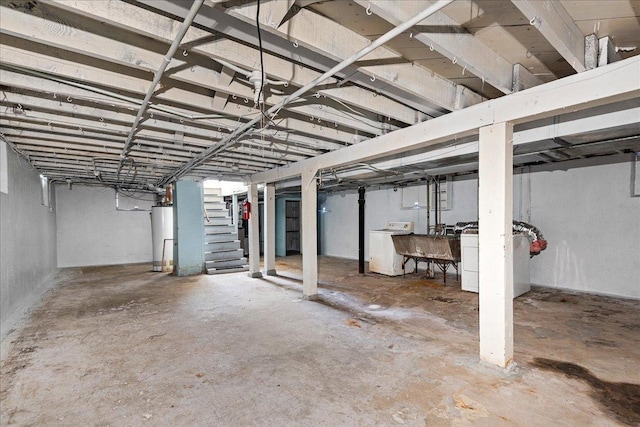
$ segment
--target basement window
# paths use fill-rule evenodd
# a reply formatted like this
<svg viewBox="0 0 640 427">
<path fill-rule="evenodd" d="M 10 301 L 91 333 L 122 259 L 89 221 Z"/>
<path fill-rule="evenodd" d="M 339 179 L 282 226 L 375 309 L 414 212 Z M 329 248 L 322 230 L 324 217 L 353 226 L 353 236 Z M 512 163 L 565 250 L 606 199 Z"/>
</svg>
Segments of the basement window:
<svg viewBox="0 0 640 427">
<path fill-rule="evenodd" d="M 7 149 L 7 145 L 5 141 L 0 141 L 0 192 L 8 194 L 8 170 Z"/>
</svg>

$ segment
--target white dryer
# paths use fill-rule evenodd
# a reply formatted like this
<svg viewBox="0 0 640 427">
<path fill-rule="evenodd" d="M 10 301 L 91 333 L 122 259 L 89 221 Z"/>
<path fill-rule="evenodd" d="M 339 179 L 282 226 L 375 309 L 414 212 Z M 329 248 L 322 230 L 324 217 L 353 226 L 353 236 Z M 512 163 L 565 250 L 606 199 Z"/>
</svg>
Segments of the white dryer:
<svg viewBox="0 0 640 427">
<path fill-rule="evenodd" d="M 369 233 L 369 271 L 390 276 L 395 276 L 403 274 L 402 264 L 403 260 L 403 256 L 396 253 L 391 235 L 408 234 L 413 233 L 414 227 L 413 222 L 388 222 L 385 229 L 377 230 L 371 230 Z"/>
<path fill-rule="evenodd" d="M 479 286 L 479 264 L 478 235 L 473 233 L 463 233 L 461 236 L 461 257 L 462 271 L 461 275 L 462 279 L 461 288 L 463 290 L 477 293 Z M 513 234 L 513 294 L 514 298 L 530 291 L 529 250 L 529 241 L 526 235 L 520 234 Z"/>
</svg>

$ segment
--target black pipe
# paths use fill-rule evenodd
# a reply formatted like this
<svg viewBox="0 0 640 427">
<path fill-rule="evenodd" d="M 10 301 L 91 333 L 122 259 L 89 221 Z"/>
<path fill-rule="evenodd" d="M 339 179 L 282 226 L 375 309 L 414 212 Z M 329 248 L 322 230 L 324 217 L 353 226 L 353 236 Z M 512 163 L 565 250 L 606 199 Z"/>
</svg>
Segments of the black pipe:
<svg viewBox="0 0 640 427">
<path fill-rule="evenodd" d="M 435 180 L 435 198 L 434 196 L 435 202 L 435 220 L 436 224 L 434 229 L 436 234 L 439 234 L 440 229 L 439 224 L 439 213 L 440 191 L 440 179 L 438 176 Z"/>
<path fill-rule="evenodd" d="M 359 273 L 364 275 L 365 269 L 365 204 L 365 187 L 359 187 L 358 190 L 359 197 L 358 201 L 359 207 Z"/>
</svg>

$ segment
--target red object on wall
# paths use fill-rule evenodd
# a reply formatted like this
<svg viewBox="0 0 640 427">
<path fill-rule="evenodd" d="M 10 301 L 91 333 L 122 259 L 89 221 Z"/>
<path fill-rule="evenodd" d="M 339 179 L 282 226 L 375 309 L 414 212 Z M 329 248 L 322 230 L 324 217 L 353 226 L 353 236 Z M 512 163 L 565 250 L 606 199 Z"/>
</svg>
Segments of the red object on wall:
<svg viewBox="0 0 640 427">
<path fill-rule="evenodd" d="M 547 241 L 543 239 L 542 239 L 534 241 L 530 245 L 530 254 L 534 255 L 539 253 L 547 247 Z"/>
<path fill-rule="evenodd" d="M 249 220 L 250 218 L 251 210 L 251 206 L 250 202 L 246 201 L 245 201 L 242 206 L 242 219 L 245 220 Z"/>
</svg>

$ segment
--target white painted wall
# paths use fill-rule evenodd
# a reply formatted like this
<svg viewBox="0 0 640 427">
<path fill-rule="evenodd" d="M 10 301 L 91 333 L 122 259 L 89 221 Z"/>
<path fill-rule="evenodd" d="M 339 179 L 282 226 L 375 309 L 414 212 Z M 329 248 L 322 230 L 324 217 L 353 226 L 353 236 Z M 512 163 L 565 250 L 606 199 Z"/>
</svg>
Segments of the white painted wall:
<svg viewBox="0 0 640 427">
<path fill-rule="evenodd" d="M 6 188 L 8 193 L 0 193 L 0 337 L 4 337 L 15 324 L 52 284 L 52 278 L 56 271 L 56 214 L 41 204 L 41 183 L 39 174 L 28 165 L 25 160 L 19 160 L 15 153 L 7 149 L 6 157 L 7 177 Z"/>
<path fill-rule="evenodd" d="M 56 187 L 57 218 L 58 267 L 126 264 L 131 263 L 152 262 L 152 248 L 150 211 L 116 211 L 114 190 L 109 188 L 74 185 L 70 191 L 65 184 Z M 151 209 L 152 201 L 135 200 L 123 200 L 121 195 L 120 206 L 132 207 L 137 206 L 141 209 Z M 149 200 L 151 195 L 139 195 Z"/>
<path fill-rule="evenodd" d="M 207 179 L 203 183 L 204 188 L 216 188 L 220 189 L 223 196 L 230 196 L 234 194 L 240 194 L 248 192 L 248 187 L 243 182 L 229 181 L 223 181 L 211 179 Z M 259 186 L 260 190 L 263 186 Z"/>
<path fill-rule="evenodd" d="M 605 158 L 567 162 L 560 164 L 566 171 L 547 167 L 533 167 L 514 176 L 514 217 L 537 226 L 549 243 L 547 250 L 530 260 L 532 284 L 640 299 L 640 197 L 630 197 L 632 155 L 620 155 Z M 358 193 L 332 193 L 318 208 L 326 207 L 327 212 L 320 214 L 322 254 L 353 259 L 358 258 Z M 366 197 L 366 240 L 365 259 L 368 259 L 368 230 L 384 228 L 387 221 L 414 221 L 416 233 L 426 233 L 426 210 L 402 209 L 401 189 L 367 190 Z M 453 184 L 453 210 L 442 212 L 442 222 L 450 225 L 460 221 L 477 221 L 477 176 L 457 178 Z"/>
<path fill-rule="evenodd" d="M 543 253 L 532 260 L 531 277 L 532 283 L 550 286 L 640 299 L 640 197 L 631 197 L 631 156 L 620 156 L 614 159 L 622 162 L 599 165 L 594 161 L 572 162 L 566 166 L 584 166 L 552 171 L 542 168 L 531 169 L 531 222 L 541 229 L 550 246 Z"/>
<path fill-rule="evenodd" d="M 319 203 L 321 230 L 321 249 L 323 254 L 333 256 L 354 259 L 358 259 L 358 192 L 340 192 L 328 195 L 326 201 Z M 425 208 L 418 209 L 402 208 L 402 189 L 375 189 L 367 188 L 365 196 L 365 226 L 367 231 L 365 235 L 365 261 L 369 258 L 368 243 L 368 230 L 384 229 L 388 221 L 412 221 L 414 225 L 414 232 L 418 234 L 427 233 L 427 212 Z M 452 224 L 459 221 L 477 220 L 477 179 L 459 179 L 454 182 L 452 194 L 453 198 L 452 210 L 442 212 L 442 222 Z M 432 209 L 430 223 L 435 225 L 435 215 Z M 322 213 L 322 207 L 326 208 L 326 212 Z"/>
</svg>

